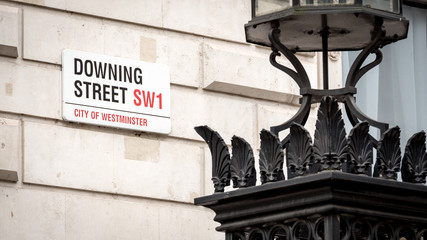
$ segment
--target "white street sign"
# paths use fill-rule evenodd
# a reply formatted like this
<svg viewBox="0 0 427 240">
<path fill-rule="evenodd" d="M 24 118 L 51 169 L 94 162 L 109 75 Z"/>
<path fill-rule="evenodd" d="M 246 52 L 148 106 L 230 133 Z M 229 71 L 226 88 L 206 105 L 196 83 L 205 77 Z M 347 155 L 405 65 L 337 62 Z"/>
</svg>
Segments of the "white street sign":
<svg viewBox="0 0 427 240">
<path fill-rule="evenodd" d="M 63 118 L 68 121 L 135 130 L 168 134 L 171 128 L 170 115 L 170 75 L 168 67 L 160 64 L 144 62 L 96 54 L 72 50 L 64 50 L 62 57 L 62 106 Z"/>
</svg>

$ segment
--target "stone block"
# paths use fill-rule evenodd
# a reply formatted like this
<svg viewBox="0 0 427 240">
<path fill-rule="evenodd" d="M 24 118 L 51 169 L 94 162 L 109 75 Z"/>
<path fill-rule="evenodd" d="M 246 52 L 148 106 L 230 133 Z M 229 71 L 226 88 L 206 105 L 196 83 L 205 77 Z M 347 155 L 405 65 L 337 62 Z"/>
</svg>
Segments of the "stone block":
<svg viewBox="0 0 427 240">
<path fill-rule="evenodd" d="M 117 184 L 117 191 L 123 194 L 129 195 L 142 196 L 186 202 L 192 202 L 194 198 L 202 195 L 202 173 L 203 164 L 202 151 L 197 147 L 184 142 L 176 141 L 169 141 L 149 140 L 136 137 L 124 137 L 124 151 L 125 157 L 118 156 L 119 161 L 116 167 L 116 175 L 114 180 Z M 141 152 L 142 150 L 144 155 L 140 154 L 140 157 L 126 158 L 126 154 L 130 152 Z M 121 138 L 117 140 L 123 141 Z"/>
<path fill-rule="evenodd" d="M 67 239 L 98 239 L 100 238 L 108 240 L 121 239 L 157 239 L 161 240 L 172 239 L 176 239 L 178 235 L 180 239 L 206 239 L 211 240 L 218 239 L 224 239 L 224 234 L 215 232 L 214 228 L 217 224 L 212 220 L 214 216 L 213 212 L 208 210 L 193 206 L 176 203 L 155 201 L 143 199 L 116 199 L 93 197 L 74 195 L 67 195 L 66 204 L 66 210 L 67 214 L 66 219 L 67 223 L 66 227 Z"/>
<path fill-rule="evenodd" d="M 125 1 L 119 0 L 110 0 L 107 5 L 104 0 L 93 0 L 89 2 L 84 0 L 65 0 L 66 4 L 65 10 L 76 12 L 107 18 L 117 19 L 121 21 L 127 21 L 140 24 L 149 25 L 157 27 L 162 27 L 162 15 L 163 11 L 162 7 L 163 1 L 137 0 L 129 0 Z"/>
<path fill-rule="evenodd" d="M 140 60 L 148 62 L 156 62 L 156 60 L 152 61 L 148 58 L 144 59 L 141 58 L 141 52 L 140 48 L 141 42 L 140 40 L 141 36 L 145 36 L 146 34 L 145 28 L 140 27 L 131 25 L 127 23 L 111 21 L 112 20 L 104 20 L 102 25 L 103 29 L 101 37 L 105 45 L 102 54 L 112 56 L 119 57 L 136 60 Z M 84 21 L 90 21 L 96 18 L 88 18 Z M 89 48 L 83 51 L 91 52 L 93 51 Z M 72 41 L 78 42 L 78 39 L 72 39 Z M 151 51 L 156 51 L 156 49 Z"/>
<path fill-rule="evenodd" d="M 66 239 L 72 240 L 91 239 L 103 239 L 107 240 L 122 239 L 159 239 L 155 236 L 159 233 L 158 217 L 156 211 L 151 211 L 139 201 L 137 202 L 132 202 L 120 200 L 105 199 L 97 197 L 90 197 L 67 194 L 66 203 L 66 220 L 67 224 L 65 225 Z M 143 226 L 150 223 L 151 232 L 144 232 Z M 150 218 L 152 222 L 146 222 Z"/>
<path fill-rule="evenodd" d="M 24 8 L 23 25 L 23 58 L 28 59 L 57 64 L 61 64 L 61 54 L 63 49 L 69 49 L 87 51 L 100 54 L 104 54 L 104 28 L 101 19 L 92 18 L 78 15 L 31 7 Z"/>
<path fill-rule="evenodd" d="M 168 206 L 159 206 L 159 220 L 160 226 L 167 226 L 167 231 L 160 231 L 159 235 L 159 239 L 162 240 L 176 239 L 176 235 L 181 239 L 197 239 L 220 240 L 225 239 L 225 234 L 221 232 L 217 232 L 215 229 L 219 224 L 213 221 L 215 214 L 211 210 L 199 208 L 192 206 L 176 206 L 170 205 Z"/>
<path fill-rule="evenodd" d="M 192 202 L 193 198 L 201 195 L 202 187 L 201 183 L 202 173 L 202 153 L 199 148 L 177 140 L 168 140 L 148 139 L 79 129 L 31 122 L 24 122 L 24 136 L 25 140 L 24 149 L 24 182 L 44 185 L 48 185 L 85 190 L 170 200 L 185 202 Z"/>
<path fill-rule="evenodd" d="M 105 50 L 104 54 L 133 59 L 149 62 L 166 64 L 170 69 L 171 75 L 171 83 L 179 85 L 194 87 L 199 87 L 201 76 L 201 64 L 200 49 L 201 43 L 199 38 L 180 33 L 161 31 L 144 27 L 134 26 L 124 23 L 118 23 L 111 21 L 104 21 L 105 35 Z"/>
<path fill-rule="evenodd" d="M 105 4 L 105 1 L 99 0 L 93 0 L 89 2 L 82 0 L 14 0 L 12 1 L 26 3 L 41 6 L 85 14 L 86 15 L 91 15 L 103 18 L 114 19 L 158 27 L 162 27 L 162 1 L 136 0 L 132 0 L 124 2 L 119 0 L 113 0 Z"/>
<path fill-rule="evenodd" d="M 71 240 L 102 239 L 108 240 L 125 239 L 157 239 L 161 240 L 176 239 L 177 235 L 181 239 L 198 239 L 217 240 L 224 239 L 224 233 L 215 232 L 215 228 L 218 224 L 213 221 L 214 213 L 207 209 L 186 204 L 153 200 L 112 196 L 98 194 L 70 193 L 52 190 L 47 191 L 1 187 L 0 192 L 0 231 L 2 239 L 13 240 L 31 239 L 56 240 L 67 239 Z"/>
<path fill-rule="evenodd" d="M 231 0 L 227 1 L 222 1 L 219 5 L 218 1 L 212 0 L 203 1 L 193 0 L 188 0 L 178 1 L 168 0 L 164 1 L 163 14 L 165 28 L 178 30 L 222 39 L 245 42 L 244 24 L 246 24 L 251 18 L 250 1 Z"/>
<path fill-rule="evenodd" d="M 17 188 L 0 187 L 0 216 L 0 230 L 1 238 L 9 240 L 36 239 L 54 240 L 65 239 L 65 221 L 66 217 L 65 210 L 65 196 L 56 192 L 32 190 Z"/>
<path fill-rule="evenodd" d="M 198 87 L 201 85 L 202 74 L 201 53 L 201 39 L 197 37 L 180 33 L 168 32 L 163 32 L 150 37 L 156 39 L 157 39 L 158 53 L 158 57 L 157 62 L 165 64 L 169 66 L 171 73 L 171 83 L 185 86 Z"/>
<path fill-rule="evenodd" d="M 0 24 L 0 55 L 4 56 L 13 57 L 18 57 L 18 48 L 20 49 L 19 39 L 21 30 L 19 23 L 20 23 L 20 14 L 19 8 L 2 5 L 0 5 L 0 17 L 1 15 Z"/>
<path fill-rule="evenodd" d="M 21 159 L 21 133 L 20 122 L 19 120 L 4 118 L 0 118 L 0 180 L 10 181 L 14 182 L 18 181 L 18 164 Z"/>
<path fill-rule="evenodd" d="M 108 20 L 103 20 L 91 17 L 59 12 L 50 10 L 27 7 L 24 12 L 24 58 L 32 60 L 57 64 L 62 64 L 61 59 L 62 49 L 68 49 L 77 50 L 137 60 L 162 63 L 169 66 L 171 73 L 171 83 L 193 87 L 199 87 L 201 73 L 200 58 L 200 40 L 196 37 L 178 33 L 168 32 L 130 24 Z"/>
<path fill-rule="evenodd" d="M 24 62 L 18 63 L 4 58 L 0 60 L 0 72 L 2 72 L 2 76 L 0 79 L 0 110 L 9 112 L 58 119 L 62 119 L 61 114 L 60 84 L 61 80 L 61 73 L 58 68 L 41 64 L 27 64 Z"/>
<path fill-rule="evenodd" d="M 216 1 L 212 0 L 200 2 L 196 0 L 174 1 L 164 1 L 132 0 L 124 2 L 119 0 L 113 0 L 106 4 L 101 0 L 94 0 L 90 2 L 82 0 L 13 0 L 13 1 L 48 7 L 91 16 L 122 21 L 160 28 L 172 29 L 177 31 L 235 41 L 245 42 L 244 26 L 251 18 L 250 2 L 244 2 L 237 0 L 233 0 L 222 2 L 219 6 Z"/>
<path fill-rule="evenodd" d="M 66 4 L 66 0 L 9 0 L 11 1 L 18 2 L 35 5 L 41 6 L 45 6 L 51 8 L 64 9 L 65 11 Z"/>
<path fill-rule="evenodd" d="M 171 91 L 172 106 L 171 111 L 172 130 L 170 135 L 178 137 L 204 141 L 195 131 L 193 127 L 201 125 L 206 125 L 219 132 L 223 139 L 229 144 L 233 135 L 237 135 L 245 139 L 252 144 L 256 137 L 254 133 L 256 113 L 255 104 L 240 97 L 205 91 L 199 91 L 192 89 L 172 86 Z"/>
<path fill-rule="evenodd" d="M 269 61 L 270 52 L 266 51 L 259 53 L 252 51 L 248 47 L 232 48 L 229 45 L 228 49 L 210 44 L 204 44 L 203 52 L 204 68 L 204 81 L 203 85 L 204 89 L 211 90 L 257 98 L 280 102 L 291 103 L 295 104 L 298 103 L 299 93 L 299 87 L 291 77 L 272 66 Z M 300 60 L 304 65 L 312 83 L 313 87 L 317 86 L 317 81 L 316 58 L 309 56 L 299 56 Z M 291 65 L 287 60 L 280 63 L 292 69 Z"/>
</svg>

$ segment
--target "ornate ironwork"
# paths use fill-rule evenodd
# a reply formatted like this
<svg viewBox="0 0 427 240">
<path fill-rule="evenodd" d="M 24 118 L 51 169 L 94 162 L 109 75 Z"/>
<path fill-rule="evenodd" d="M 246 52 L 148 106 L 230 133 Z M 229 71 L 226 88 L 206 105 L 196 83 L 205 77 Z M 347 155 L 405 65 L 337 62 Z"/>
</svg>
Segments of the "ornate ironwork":
<svg viewBox="0 0 427 240">
<path fill-rule="evenodd" d="M 346 134 L 342 117 L 341 110 L 339 109 L 337 100 L 329 96 L 323 98 L 318 111 L 318 118 L 317 118 L 313 149 L 315 162 L 320 164 L 321 168 L 320 171 L 325 170 L 340 170 L 342 162 L 346 161 L 346 151 L 347 149 Z"/>
<path fill-rule="evenodd" d="M 374 176 L 379 177 L 386 179 L 390 179 L 397 180 L 397 174 L 400 170 L 401 159 L 400 140 L 400 128 L 396 126 L 396 127 L 387 130 L 383 135 L 378 144 L 377 153 L 377 161 L 375 165 Z"/>
<path fill-rule="evenodd" d="M 426 135 L 424 131 L 415 134 L 409 139 L 405 149 L 405 153 L 402 162 L 402 180 L 406 182 L 419 183 L 426 183 L 427 166 L 426 147 Z"/>
<path fill-rule="evenodd" d="M 226 232 L 227 239 L 240 239 L 249 240 L 254 239 L 269 240 L 288 239 L 293 240 L 301 239 L 314 240 L 323 239 L 327 240 L 380 239 L 400 240 L 404 239 L 418 240 L 427 237 L 427 188 L 423 186 L 398 182 L 334 171 L 325 171 L 320 173 L 292 179 L 238 190 L 227 193 L 202 197 L 195 200 L 196 204 L 211 208 L 216 212 L 215 220 L 222 224 L 216 230 Z"/>
<path fill-rule="evenodd" d="M 352 125 L 354 126 L 361 121 L 367 121 L 371 126 L 376 127 L 383 133 L 389 128 L 388 124 L 374 120 L 366 115 L 358 108 L 354 95 L 357 92 L 355 87 L 360 78 L 370 70 L 382 62 L 382 54 L 379 49 L 391 39 L 385 39 L 386 33 L 382 18 L 376 18 L 375 27 L 372 33 L 372 41 L 360 53 L 352 65 L 346 79 L 345 88 L 332 90 L 326 89 L 320 90 L 311 88 L 309 78 L 300 61 L 295 57 L 294 53 L 281 43 L 279 39 L 280 32 L 278 23 L 273 23 L 269 36 L 272 48 L 272 52 L 270 56 L 270 63 L 275 67 L 287 74 L 297 83 L 300 88 L 300 92 L 302 96 L 300 109 L 293 117 L 284 123 L 270 128 L 273 133 L 277 135 L 282 131 L 290 128 L 293 122 L 303 125 L 305 125 L 307 119 L 310 112 L 310 105 L 321 101 L 322 97 L 327 96 L 332 96 L 340 102 L 344 103 L 347 114 Z M 295 71 L 276 62 L 276 57 L 281 56 L 280 52 L 288 59 L 295 69 Z M 376 59 L 362 67 L 369 55 L 374 54 Z M 281 141 L 284 147 L 289 142 L 290 136 L 288 135 Z M 379 141 L 370 135 L 370 138 L 374 146 L 377 147 Z"/>
<path fill-rule="evenodd" d="M 269 33 L 269 38 L 272 44 L 272 52 L 270 56 L 270 63 L 277 68 L 289 75 L 298 85 L 302 89 L 311 89 L 310 81 L 306 72 L 303 66 L 294 53 L 281 43 L 279 39 L 280 29 L 278 29 L 277 23 Z M 301 102 L 301 106 L 298 112 L 290 119 L 286 122 L 280 125 L 269 128 L 276 136 L 281 131 L 288 129 L 293 122 L 303 125 L 306 123 L 310 110 L 310 106 L 312 101 L 310 95 L 304 95 Z M 288 59 L 295 69 L 295 71 L 285 66 L 280 64 L 276 61 L 276 57 L 281 56 L 280 52 Z M 289 140 L 289 136 L 282 141 L 283 147 Z"/>
<path fill-rule="evenodd" d="M 291 125 L 288 143 L 286 145 L 286 167 L 289 179 L 328 170 L 332 170 L 396 180 L 398 172 L 402 169 L 402 180 L 406 182 L 425 183 L 427 172 L 426 135 L 423 131 L 416 134 L 409 139 L 403 159 L 401 161 L 400 140 L 400 129 L 396 127 L 390 129 L 385 132 L 378 143 L 377 152 L 377 160 L 372 175 L 373 155 L 373 142 L 369 132 L 369 122 L 358 123 L 350 132 L 347 139 L 341 112 L 337 100 L 332 97 L 328 96 L 322 100 L 319 108 L 313 145 L 309 132 L 302 125 L 295 123 Z M 212 172 L 212 178 L 216 192 L 224 191 L 224 186 L 228 186 L 232 177 L 234 189 L 256 185 L 255 159 L 252 148 L 244 139 L 234 136 L 232 139 L 233 155 L 231 159 L 226 145 L 218 133 L 206 126 L 202 126 L 194 128 L 208 144 L 211 151 L 213 167 Z M 284 180 L 283 165 L 285 161 L 283 146 L 278 137 L 270 131 L 262 130 L 260 134 L 261 146 L 259 155 L 260 179 L 262 184 Z"/>
<path fill-rule="evenodd" d="M 263 184 L 269 182 L 273 182 L 285 179 L 283 172 L 284 153 L 283 152 L 280 141 L 276 135 L 267 130 L 263 129 L 260 134 L 261 144 L 260 157 L 259 161 L 261 181 Z"/>
<path fill-rule="evenodd" d="M 315 215 L 304 218 L 290 219 L 290 220 L 277 223 L 269 224 L 245 231 L 228 232 L 226 235 L 226 240 L 302 240 L 308 240 L 335 239 L 346 240 L 358 239 L 392 240 L 396 239 L 417 240 L 427 239 L 427 224 L 409 224 L 403 221 L 390 221 L 389 219 L 373 218 L 366 218 L 362 216 L 346 214 L 340 215 Z M 337 233 L 334 234 L 340 238 L 327 238 L 325 231 L 325 226 L 328 227 L 328 218 L 337 218 Z M 333 234 L 327 234 L 330 236 Z"/>
<path fill-rule="evenodd" d="M 302 126 L 298 124 L 294 123 L 290 129 L 290 142 L 287 148 L 286 154 L 286 158 L 288 171 L 288 178 L 290 179 L 294 177 L 301 176 L 308 174 L 309 165 L 312 164 L 313 154 L 312 144 L 312 140 L 308 131 Z"/>
<path fill-rule="evenodd" d="M 414 183 L 426 183 L 427 170 L 426 134 L 422 132 L 415 134 L 408 142 L 402 159 L 400 147 L 400 128 L 389 128 L 388 124 L 373 120 L 364 114 L 358 107 L 355 99 L 356 85 L 363 75 L 382 62 L 381 47 L 394 40 L 387 38 L 382 17 L 372 17 L 375 22 L 371 34 L 371 41 L 361 52 L 352 65 L 347 77 L 344 88 L 328 90 L 327 57 L 323 56 L 324 76 L 324 89 L 312 89 L 308 76 L 301 63 L 291 50 L 280 42 L 279 22 L 272 22 L 269 38 L 272 50 L 270 61 L 272 65 L 290 76 L 298 85 L 302 96 L 300 108 L 292 118 L 282 124 L 270 127 L 270 131 L 262 130 L 260 134 L 261 144 L 259 159 L 261 185 L 255 186 L 255 161 L 252 149 L 246 141 L 237 137 L 232 138 L 233 152 L 230 171 L 224 165 L 229 161 L 228 148 L 216 132 L 204 127 L 199 130 L 211 149 L 215 171 L 213 176 L 216 191 L 223 190 L 226 177 L 231 175 L 234 186 L 242 189 L 224 193 L 220 193 L 195 199 L 195 203 L 210 208 L 216 212 L 215 221 L 221 223 L 217 230 L 226 232 L 226 240 L 318 240 L 322 239 L 329 240 L 387 239 L 394 240 L 425 239 L 427 235 L 427 188 L 423 186 L 392 181 L 397 179 L 397 173 L 402 170 L 402 181 Z M 321 102 L 319 106 L 313 144 L 309 133 L 304 127 L 311 109 L 311 104 Z M 318 33 L 322 38 L 323 55 L 328 53 L 327 41 L 330 33 L 326 16 L 322 16 L 321 29 Z M 348 117 L 353 127 L 347 138 L 339 102 L 343 103 Z M 282 55 L 292 63 L 293 69 L 278 63 L 276 58 Z M 379 141 L 368 133 L 371 126 L 380 129 L 381 137 Z M 286 151 L 287 179 L 283 175 L 284 151 Z M 290 128 L 290 133 L 280 141 L 279 133 Z M 375 54 L 375 58 L 371 63 L 364 64 L 370 54 Z M 372 175 L 374 148 L 376 149 L 377 158 Z"/>
<path fill-rule="evenodd" d="M 319 108 L 314 141 L 312 146 L 310 135 L 304 127 L 296 123 L 291 124 L 289 139 L 286 145 L 286 159 L 288 171 L 288 181 L 283 176 L 284 150 L 278 136 L 266 130 L 261 130 L 260 169 L 262 186 L 255 186 L 254 157 L 251 147 L 244 139 L 234 136 L 232 140 L 233 154 L 231 170 L 221 167 L 229 161 L 228 148 L 217 133 L 205 126 L 195 128 L 209 145 L 213 156 L 215 192 L 223 190 L 225 179 L 220 176 L 229 176 L 231 171 L 235 188 L 251 187 L 230 192 L 203 197 L 196 200 L 196 204 L 210 207 L 217 213 L 215 220 L 221 223 L 217 230 L 226 232 L 226 240 L 264 240 L 305 239 L 309 240 L 328 239 L 334 240 L 339 239 L 349 240 L 358 239 L 425 239 L 427 235 L 427 188 L 423 186 L 407 184 L 380 179 L 396 179 L 398 170 L 402 168 L 402 181 L 414 183 L 425 183 L 427 171 L 426 133 L 420 132 L 411 137 L 406 145 L 404 157 L 401 161 L 400 143 L 400 130 L 397 126 L 384 132 L 377 146 L 377 162 L 374 169 L 374 177 L 359 177 L 360 174 L 371 176 L 373 156 L 373 142 L 369 132 L 369 122 L 357 123 L 346 138 L 343 122 L 337 100 L 328 96 L 323 98 Z M 310 159 L 316 159 L 324 172 L 313 174 L 316 163 Z M 348 169 L 341 169 L 341 164 L 346 161 Z"/>
<path fill-rule="evenodd" d="M 273 51 L 270 56 L 270 61 L 272 65 L 283 71 L 293 78 L 300 88 L 311 88 L 309 77 L 301 63 L 291 50 L 290 50 L 280 42 L 279 37 L 280 31 L 278 23 L 273 23 L 272 29 L 269 33 L 269 39 L 273 47 L 272 49 Z M 280 64 L 276 62 L 276 57 L 280 55 L 279 51 L 288 59 L 295 69 L 296 71 L 293 70 Z"/>
<path fill-rule="evenodd" d="M 233 182 L 233 188 L 240 188 L 244 187 L 255 186 L 256 181 L 255 158 L 251 147 L 244 139 L 233 135 L 232 142 L 232 153 L 230 170 L 231 172 L 231 178 Z"/>
<path fill-rule="evenodd" d="M 196 132 L 203 138 L 208 145 L 210 149 L 212 158 L 212 180 L 214 184 L 215 192 L 223 192 L 225 187 L 230 185 L 230 156 L 228 148 L 224 141 L 218 133 L 207 126 L 199 126 L 195 128 Z"/>
<path fill-rule="evenodd" d="M 361 122 L 354 127 L 349 134 L 348 139 L 348 150 L 351 169 L 357 174 L 362 174 L 371 176 L 371 167 L 373 163 L 373 145 L 370 140 L 369 133 L 369 122 Z"/>
</svg>

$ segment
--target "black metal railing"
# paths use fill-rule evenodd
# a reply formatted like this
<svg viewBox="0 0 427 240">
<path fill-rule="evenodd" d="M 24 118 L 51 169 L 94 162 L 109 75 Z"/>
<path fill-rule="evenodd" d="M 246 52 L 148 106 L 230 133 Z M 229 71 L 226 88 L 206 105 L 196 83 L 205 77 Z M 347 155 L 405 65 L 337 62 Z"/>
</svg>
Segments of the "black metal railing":
<svg viewBox="0 0 427 240">
<path fill-rule="evenodd" d="M 261 144 L 259 156 L 259 164 L 261 184 L 284 180 L 284 173 L 285 169 L 289 179 L 329 170 L 376 177 L 386 179 L 397 180 L 397 176 L 400 171 L 402 180 L 406 182 L 422 184 L 426 182 L 427 167 L 426 146 L 426 135 L 424 131 L 414 134 L 408 141 L 402 158 L 400 147 L 400 129 L 396 127 L 389 129 L 383 133 L 377 144 L 377 154 L 375 166 L 373 156 L 374 144 L 369 133 L 369 122 L 358 122 L 347 137 L 341 112 L 337 100 L 329 96 L 323 98 L 320 104 L 314 137 L 314 142 L 309 133 L 303 126 L 296 123 L 292 124 L 290 128 L 289 141 L 283 145 L 276 135 L 269 131 L 263 129 L 260 134 Z M 243 139 L 234 135 L 232 139 L 232 153 L 231 157 L 227 145 L 218 133 L 206 126 L 200 126 L 195 128 L 208 144 L 212 154 L 212 177 L 215 187 L 215 192 L 220 192 L 233 181 L 233 187 L 239 188 L 256 186 L 255 159 L 251 146 Z M 286 158 L 283 156 L 286 149 Z"/>
</svg>

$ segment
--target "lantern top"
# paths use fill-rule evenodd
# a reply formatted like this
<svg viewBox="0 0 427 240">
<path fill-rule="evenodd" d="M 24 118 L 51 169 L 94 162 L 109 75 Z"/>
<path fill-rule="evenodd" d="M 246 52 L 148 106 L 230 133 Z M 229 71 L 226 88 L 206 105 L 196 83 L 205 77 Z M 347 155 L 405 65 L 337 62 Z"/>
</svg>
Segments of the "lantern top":
<svg viewBox="0 0 427 240">
<path fill-rule="evenodd" d="M 287 9 L 299 7 L 341 7 L 360 7 L 382 11 L 393 14 L 401 15 L 401 0 L 252 0 L 253 18 L 279 12 Z"/>
<path fill-rule="evenodd" d="M 382 46 L 406 38 L 408 30 L 409 22 L 401 16 L 401 2 L 398 0 L 252 0 L 252 20 L 245 27 L 246 38 L 247 42 L 265 46 L 272 46 L 268 37 L 268 33 L 272 28 L 272 22 L 281 30 L 280 41 L 289 49 L 297 52 L 312 51 L 321 51 L 322 47 L 321 34 L 328 34 L 328 51 L 343 51 L 359 50 L 367 46 L 371 41 L 380 21 L 380 25 L 386 29 L 386 36 Z"/>
</svg>

